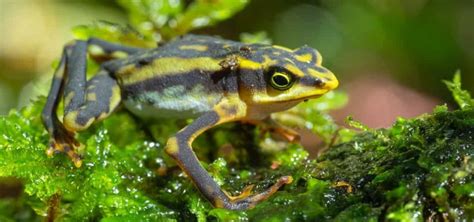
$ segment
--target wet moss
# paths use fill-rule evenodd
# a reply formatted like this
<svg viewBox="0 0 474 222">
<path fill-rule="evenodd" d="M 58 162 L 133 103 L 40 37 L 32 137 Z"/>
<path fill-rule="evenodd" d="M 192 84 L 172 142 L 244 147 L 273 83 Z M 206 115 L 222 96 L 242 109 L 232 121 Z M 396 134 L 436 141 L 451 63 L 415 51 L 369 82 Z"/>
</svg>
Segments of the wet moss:
<svg viewBox="0 0 474 222">
<path fill-rule="evenodd" d="M 460 220 L 474 220 L 474 159 L 474 111 L 468 107 L 450 112 L 445 106 L 437 107 L 434 112 L 414 119 L 399 119 L 391 128 L 375 130 L 362 127 L 365 131 L 354 136 L 348 141 L 342 139 L 315 160 L 308 159 L 308 154 L 301 146 L 293 144 L 282 150 L 259 153 L 262 163 L 251 164 L 254 160 L 245 149 L 238 149 L 251 143 L 257 148 L 260 141 L 273 139 L 268 135 L 262 137 L 258 128 L 231 124 L 212 130 L 197 143 L 196 152 L 205 160 L 204 165 L 217 181 L 226 189 L 235 194 L 249 184 L 256 184 L 256 192 L 270 186 L 279 176 L 292 175 L 295 182 L 286 186 L 270 199 L 247 211 L 231 211 L 213 208 L 199 193 L 193 185 L 163 152 L 163 141 L 185 123 L 165 122 L 153 125 L 149 130 L 143 130 L 143 125 L 124 112 L 120 112 L 80 134 L 79 139 L 85 146 L 82 152 L 85 159 L 83 168 L 75 168 L 64 154 L 48 158 L 45 154 L 48 136 L 41 125 L 39 115 L 45 99 L 41 98 L 36 102 L 20 111 L 13 111 L 0 121 L 0 177 L 21 179 L 25 193 L 17 198 L 0 199 L 0 214 L 3 220 L 35 220 L 39 217 L 53 217 L 64 220 L 103 220 L 107 221 L 130 220 L 238 220 L 267 221 L 296 220 L 375 221 L 380 219 L 398 221 L 413 219 Z M 296 108 L 292 115 L 308 108 L 310 103 Z M 315 108 L 305 115 L 318 115 L 321 111 Z"/>
</svg>

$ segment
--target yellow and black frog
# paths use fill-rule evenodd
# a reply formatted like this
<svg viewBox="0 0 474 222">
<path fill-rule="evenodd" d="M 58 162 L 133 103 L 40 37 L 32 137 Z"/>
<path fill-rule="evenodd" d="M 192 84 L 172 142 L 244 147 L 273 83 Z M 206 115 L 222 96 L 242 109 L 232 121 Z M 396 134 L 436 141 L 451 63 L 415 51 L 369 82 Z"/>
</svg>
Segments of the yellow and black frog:
<svg viewBox="0 0 474 222">
<path fill-rule="evenodd" d="M 337 87 L 338 81 L 332 72 L 321 66 L 322 57 L 315 49 L 305 46 L 292 50 L 284 47 L 261 44 L 246 44 L 214 37 L 195 35 L 186 35 L 153 49 L 136 48 L 116 44 L 93 38 L 86 41 L 75 41 L 65 47 L 59 64 L 55 72 L 48 98 L 42 114 L 43 122 L 51 137 L 51 146 L 47 153 L 65 152 L 78 168 L 83 162 L 74 149 L 80 144 L 74 139 L 74 133 L 86 129 L 94 123 L 107 117 L 121 104 L 137 116 L 148 118 L 196 118 L 193 122 L 168 139 L 166 151 L 189 177 L 204 196 L 216 207 L 231 209 L 247 209 L 268 198 L 282 186 L 292 182 L 291 176 L 282 177 L 272 186 L 262 193 L 254 194 L 246 192 L 236 197 L 231 196 L 221 189 L 199 162 L 192 149 L 193 140 L 205 131 L 219 124 L 234 121 L 242 121 L 257 122 L 265 119 L 272 113 L 288 109 L 305 100 L 318 97 Z M 100 70 L 90 80 L 86 79 L 87 55 L 100 62 Z M 61 122 L 58 117 L 56 111 L 62 97 L 64 101 L 64 115 Z"/>
</svg>

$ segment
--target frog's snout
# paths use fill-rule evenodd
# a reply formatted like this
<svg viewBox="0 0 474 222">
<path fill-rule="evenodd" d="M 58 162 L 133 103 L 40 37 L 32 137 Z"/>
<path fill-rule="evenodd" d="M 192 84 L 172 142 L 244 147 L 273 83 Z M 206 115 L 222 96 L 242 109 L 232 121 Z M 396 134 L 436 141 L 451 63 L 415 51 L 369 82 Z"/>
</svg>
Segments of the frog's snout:
<svg viewBox="0 0 474 222">
<path fill-rule="evenodd" d="M 339 86 L 339 82 L 337 78 L 333 75 L 332 77 L 326 78 L 325 79 L 323 82 L 323 84 L 322 88 L 327 90 L 329 91 L 335 89 Z"/>
<path fill-rule="evenodd" d="M 300 83 L 305 86 L 309 87 L 313 87 L 320 90 L 324 90 L 329 91 L 334 89 L 338 87 L 339 83 L 339 82 L 335 76 L 331 73 L 331 75 L 326 76 L 322 77 L 308 76 L 301 78 Z"/>
<path fill-rule="evenodd" d="M 322 82 L 321 86 L 318 86 L 319 88 L 324 89 L 328 91 L 335 89 L 339 86 L 339 82 L 337 78 L 331 71 L 327 70 L 325 74 L 324 75 L 320 75 L 318 76 L 321 82 Z"/>
</svg>

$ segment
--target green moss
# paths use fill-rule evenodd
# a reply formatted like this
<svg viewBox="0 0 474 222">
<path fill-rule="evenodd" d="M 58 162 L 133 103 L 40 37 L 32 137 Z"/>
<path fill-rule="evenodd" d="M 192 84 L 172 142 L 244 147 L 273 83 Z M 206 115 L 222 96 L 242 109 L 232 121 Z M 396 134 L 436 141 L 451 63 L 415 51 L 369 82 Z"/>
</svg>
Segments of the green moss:
<svg viewBox="0 0 474 222">
<path fill-rule="evenodd" d="M 381 215 L 396 220 L 406 220 L 403 218 L 420 218 L 436 217 L 441 220 L 444 216 L 452 220 L 462 218 L 470 220 L 474 218 L 472 210 L 473 190 L 467 191 L 467 187 L 474 182 L 473 175 L 471 170 L 474 163 L 471 158 L 474 154 L 474 110 L 459 110 L 454 112 L 440 111 L 415 119 L 397 121 L 391 129 L 377 131 L 377 133 L 364 133 L 356 137 L 353 141 L 333 147 L 319 159 L 319 178 L 327 180 L 342 180 L 348 182 L 354 186 L 355 205 L 363 203 L 375 209 L 380 208 L 386 211 Z M 348 202 L 348 207 L 354 204 Z"/>
<path fill-rule="evenodd" d="M 213 162 L 205 165 L 210 173 L 229 191 L 238 191 L 250 184 L 256 184 L 257 191 L 269 186 L 280 176 L 292 175 L 295 180 L 267 201 L 248 211 L 236 212 L 213 208 L 199 193 L 192 184 L 163 152 L 163 141 L 185 123 L 176 123 L 172 121 L 154 125 L 150 130 L 155 137 L 151 138 L 141 124 L 125 113 L 118 113 L 79 135 L 79 139 L 84 145 L 84 166 L 76 169 L 66 156 L 60 154 L 49 159 L 45 154 L 48 137 L 40 122 L 40 111 L 44 103 L 44 97 L 19 112 L 13 111 L 0 122 L 0 177 L 14 177 L 20 179 L 24 185 L 25 196 L 15 199 L 4 199 L 0 201 L 2 220 L 17 220 L 21 215 L 29 221 L 38 216 L 53 215 L 64 220 L 97 219 L 108 221 L 147 219 L 154 220 L 211 219 L 269 221 L 294 220 L 328 220 L 345 221 L 349 219 L 367 221 L 383 218 L 396 221 L 403 221 L 412 218 L 425 219 L 429 218 L 474 219 L 474 173 L 474 138 L 474 111 L 470 109 L 450 111 L 442 107 L 436 108 L 433 114 L 409 120 L 400 118 L 390 129 L 368 130 L 352 137 L 350 141 L 341 140 L 316 160 L 309 160 L 307 152 L 298 145 L 292 145 L 281 151 L 261 155 L 261 164 L 254 165 L 246 152 L 236 148 L 241 154 L 236 162 L 232 152 L 224 154 L 222 144 L 233 141 L 232 147 L 244 146 L 250 137 L 254 147 L 260 140 L 259 131 L 236 124 L 223 126 L 209 132 L 198 145 L 211 147 L 204 149 L 196 148 L 198 155 Z M 317 101 L 297 107 L 293 113 L 313 107 L 307 114 L 312 116 L 320 112 L 315 106 Z M 278 163 L 278 168 L 273 170 L 268 166 L 273 162 Z M 167 175 L 160 175 L 160 169 L 166 169 Z M 334 98 L 330 96 L 318 102 Z M 9 208 L 13 202 L 16 208 Z"/>
</svg>

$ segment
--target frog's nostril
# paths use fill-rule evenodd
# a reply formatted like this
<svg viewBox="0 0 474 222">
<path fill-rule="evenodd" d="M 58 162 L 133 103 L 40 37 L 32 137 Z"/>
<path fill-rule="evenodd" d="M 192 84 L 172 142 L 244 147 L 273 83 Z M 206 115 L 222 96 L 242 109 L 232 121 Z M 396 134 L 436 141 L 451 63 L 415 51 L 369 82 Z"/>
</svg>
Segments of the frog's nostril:
<svg viewBox="0 0 474 222">
<path fill-rule="evenodd" d="M 325 86 L 325 83 L 326 81 L 322 79 L 318 78 L 315 80 L 315 84 L 316 86 L 321 88 Z"/>
</svg>

